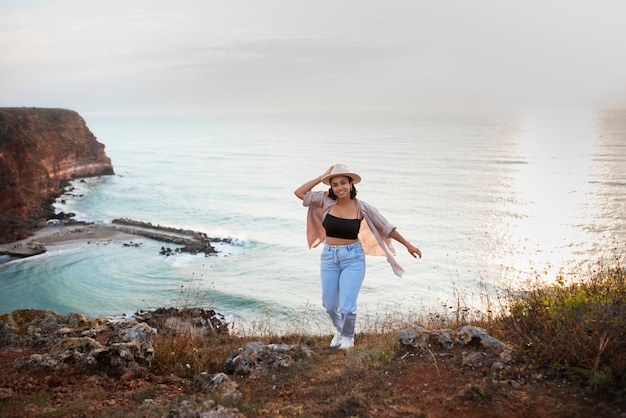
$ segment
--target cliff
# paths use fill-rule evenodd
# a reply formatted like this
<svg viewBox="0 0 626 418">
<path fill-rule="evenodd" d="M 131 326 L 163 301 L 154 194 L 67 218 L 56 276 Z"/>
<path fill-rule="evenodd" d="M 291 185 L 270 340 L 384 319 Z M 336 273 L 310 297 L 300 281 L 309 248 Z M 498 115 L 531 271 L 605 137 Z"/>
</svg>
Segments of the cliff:
<svg viewBox="0 0 626 418">
<path fill-rule="evenodd" d="M 105 153 L 103 144 L 99 143 L 79 114 L 71 110 L 34 108 L 0 108 L 0 242 L 8 242 L 26 238 L 30 229 L 40 226 L 45 219 L 53 214 L 51 205 L 62 192 L 68 181 L 76 178 L 94 176 L 115 174 L 110 160 Z"/>
</svg>

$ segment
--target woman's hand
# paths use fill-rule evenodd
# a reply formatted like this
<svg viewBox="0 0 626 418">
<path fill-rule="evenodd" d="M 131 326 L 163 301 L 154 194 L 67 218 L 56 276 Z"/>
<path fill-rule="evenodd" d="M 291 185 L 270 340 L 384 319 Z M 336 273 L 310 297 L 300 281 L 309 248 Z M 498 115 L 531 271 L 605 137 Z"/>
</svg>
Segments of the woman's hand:
<svg viewBox="0 0 626 418">
<path fill-rule="evenodd" d="M 391 238 L 399 242 L 406 247 L 409 253 L 415 258 L 421 258 L 422 254 L 420 250 L 404 238 L 397 230 L 398 229 L 393 229 L 389 236 Z"/>
<path fill-rule="evenodd" d="M 316 178 L 305 183 L 301 186 L 294 192 L 297 197 L 302 200 L 307 192 L 311 191 L 315 186 L 319 184 L 324 177 L 331 173 L 334 165 L 329 167 L 329 169 L 322 175 Z"/>
<path fill-rule="evenodd" d="M 421 258 L 422 256 L 421 250 L 413 245 L 409 243 L 406 247 L 409 253 L 415 258 Z"/>
<path fill-rule="evenodd" d="M 334 165 L 331 165 L 327 170 L 320 178 L 320 183 L 322 178 L 323 180 L 323 178 L 331 173 L 333 168 L 334 168 Z"/>
</svg>

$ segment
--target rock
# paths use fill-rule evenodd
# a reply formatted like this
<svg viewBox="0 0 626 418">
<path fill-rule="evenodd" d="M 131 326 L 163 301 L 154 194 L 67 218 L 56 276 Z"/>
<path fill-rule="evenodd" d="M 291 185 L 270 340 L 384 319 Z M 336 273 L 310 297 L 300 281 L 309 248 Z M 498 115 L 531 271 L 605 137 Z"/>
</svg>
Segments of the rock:
<svg viewBox="0 0 626 418">
<path fill-rule="evenodd" d="M 496 354 L 500 354 L 505 349 L 506 345 L 498 340 L 492 337 L 482 328 L 471 326 L 464 326 L 457 331 L 457 342 L 461 345 L 466 345 L 474 343 L 480 344 L 484 348 L 489 350 Z"/>
<path fill-rule="evenodd" d="M 225 321 L 223 316 L 211 309 L 197 308 L 179 309 L 181 308 L 161 308 L 150 312 L 141 311 L 134 314 L 137 321 L 144 322 L 161 332 L 167 330 L 177 331 L 179 334 L 188 335 L 200 336 L 206 332 L 210 332 L 215 334 L 228 333 L 228 325 Z"/>
<path fill-rule="evenodd" d="M 421 327 L 412 327 L 408 329 L 400 331 L 397 335 L 400 345 L 416 348 L 421 347 L 428 347 L 433 343 L 444 349 L 450 350 L 455 346 L 464 346 L 474 344 L 482 347 L 497 355 L 503 353 L 507 347 L 505 344 L 492 337 L 482 328 L 471 326 L 464 326 L 455 332 L 450 330 L 437 330 L 430 332 Z"/>
<path fill-rule="evenodd" d="M 467 383 L 457 394 L 457 398 L 458 397 L 462 399 L 472 400 L 477 399 L 482 397 L 481 394 L 485 393 L 480 387 L 471 383 Z"/>
<path fill-rule="evenodd" d="M 501 362 L 507 364 L 513 362 L 515 358 L 515 354 L 516 354 L 515 350 L 510 347 L 506 346 L 502 352 L 500 353 L 499 358 Z"/>
<path fill-rule="evenodd" d="M 406 346 L 410 346 L 415 348 L 419 347 L 423 347 L 427 345 L 429 341 L 429 334 L 424 328 L 420 327 L 412 327 L 408 329 L 400 331 L 396 337 L 400 340 L 400 344 Z"/>
<path fill-rule="evenodd" d="M 150 222 L 146 222 L 125 218 L 113 219 L 112 223 L 116 229 L 120 231 L 138 234 L 155 240 L 177 244 L 181 246 L 173 249 L 169 247 L 162 246 L 158 254 L 166 257 L 182 253 L 198 254 L 203 253 L 207 256 L 219 253 L 212 243 L 216 242 L 227 243 L 232 243 L 232 238 L 211 238 L 202 232 L 159 225 L 154 225 Z"/>
<path fill-rule="evenodd" d="M 477 352 L 464 352 L 462 358 L 462 365 L 465 367 L 471 367 L 477 369 L 482 367 L 485 356 L 483 353 Z"/>
<path fill-rule="evenodd" d="M 225 373 L 210 374 L 203 372 L 197 378 L 193 385 L 196 390 L 208 394 L 213 393 L 217 393 L 221 399 L 235 401 L 240 399 L 242 395 L 238 388 L 238 384 L 232 380 Z"/>
<path fill-rule="evenodd" d="M 451 349 L 454 345 L 454 331 L 445 329 L 443 330 L 435 330 L 430 333 L 432 342 L 436 344 L 442 348 L 447 350 Z"/>
<path fill-rule="evenodd" d="M 234 350 L 224 364 L 224 371 L 228 374 L 232 374 L 247 375 L 257 370 L 271 368 L 290 367 L 295 361 L 299 361 L 310 357 L 314 354 L 307 346 L 299 345 L 277 344 L 271 344 L 267 345 L 261 342 L 250 342 L 245 347 Z"/>
<path fill-rule="evenodd" d="M 17 358 L 13 361 L 13 366 L 19 369 L 30 368 L 42 368 L 57 372 L 65 365 L 83 368 L 99 369 L 116 376 L 120 376 L 129 371 L 148 370 L 154 358 L 154 343 L 157 331 L 147 324 L 134 321 L 123 321 L 113 322 L 102 319 L 88 319 L 81 315 L 73 313 L 63 316 L 47 310 L 19 310 L 0 316 L 0 345 L 10 345 L 35 348 L 45 352 Z"/>
<path fill-rule="evenodd" d="M 520 390 L 522 389 L 522 385 L 518 382 L 514 380 L 508 379 L 510 380 L 492 380 L 491 384 L 496 388 L 502 389 L 515 390 Z"/>
<path fill-rule="evenodd" d="M 55 370 L 59 367 L 60 363 L 59 361 L 48 354 L 34 354 L 29 356 L 16 358 L 13 362 L 13 367 L 19 370 L 23 370 L 36 368 L 40 368 L 52 370 Z"/>
<path fill-rule="evenodd" d="M 95 352 L 94 356 L 99 366 L 109 374 L 120 376 L 129 371 L 147 370 L 150 366 L 154 357 L 154 350 L 153 345 L 156 335 L 156 331 L 148 325 L 144 323 L 137 323 L 131 322 L 132 327 L 120 329 L 118 333 L 114 335 L 108 340 L 103 349 Z"/>
<path fill-rule="evenodd" d="M 94 366 L 96 362 L 93 356 L 94 351 L 98 351 L 104 348 L 100 343 L 89 337 L 81 337 L 77 338 L 67 338 L 54 345 L 51 349 L 48 355 L 56 359 L 62 363 L 67 363 L 79 365 L 85 365 Z"/>
<path fill-rule="evenodd" d="M 53 370 L 57 370 L 63 364 L 71 364 L 75 366 L 86 367 L 92 367 L 97 364 L 93 355 L 94 350 L 102 350 L 102 345 L 90 338 L 82 337 L 80 338 L 68 338 L 61 341 L 53 346 L 48 353 L 42 354 L 34 354 L 28 357 L 17 358 L 14 362 L 14 367 L 18 369 L 43 368 Z"/>
<path fill-rule="evenodd" d="M 111 162 L 105 153 L 103 144 L 99 143 L 78 113 L 63 109 L 21 108 L 0 108 L 0 243 L 9 242 L 27 238 L 29 230 L 37 225 L 41 219 L 47 219 L 55 214 L 50 204 L 61 194 L 68 181 L 76 178 L 93 176 L 114 174 Z"/>
<path fill-rule="evenodd" d="M 12 398 L 14 395 L 13 390 L 10 388 L 0 388 L 0 401 Z"/>
<path fill-rule="evenodd" d="M 95 319 L 88 319 L 82 315 L 75 313 L 69 313 L 63 316 L 52 311 L 29 309 L 23 309 L 0 315 L 0 346 L 22 346 L 49 347 L 71 334 L 75 333 L 78 328 L 88 327 L 94 329 L 101 328 L 105 320 L 101 318 Z"/>
<path fill-rule="evenodd" d="M 468 349 L 462 353 L 460 362 L 461 366 L 489 370 L 492 377 L 497 379 L 505 375 L 505 368 L 514 361 L 515 351 L 505 344 L 489 335 L 484 329 L 472 326 L 465 326 L 455 331 L 445 329 L 428 332 L 423 327 L 412 327 L 398 332 L 397 336 L 400 346 L 410 352 L 419 352 L 426 350 L 436 349 L 447 351 L 460 347 Z"/>
<path fill-rule="evenodd" d="M 499 377 L 503 370 L 505 370 L 506 366 L 504 363 L 497 361 L 491 365 L 490 370 L 490 375 L 494 376 L 495 377 Z"/>
<path fill-rule="evenodd" d="M 198 396 L 194 396 L 187 400 L 183 400 L 178 407 L 164 415 L 163 418 L 245 418 L 245 415 L 241 413 L 235 408 L 227 408 L 217 404 L 215 401 L 208 399 L 204 399 Z"/>
</svg>

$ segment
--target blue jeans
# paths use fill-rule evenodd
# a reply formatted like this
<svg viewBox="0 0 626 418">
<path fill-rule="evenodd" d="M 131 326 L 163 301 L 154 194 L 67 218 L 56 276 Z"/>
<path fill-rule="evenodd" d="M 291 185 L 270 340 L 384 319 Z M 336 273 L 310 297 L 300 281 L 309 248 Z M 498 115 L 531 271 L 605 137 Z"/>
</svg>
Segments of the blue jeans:
<svg viewBox="0 0 626 418">
<path fill-rule="evenodd" d="M 361 243 L 357 242 L 353 244 L 337 246 L 325 245 L 321 255 L 321 270 L 322 302 L 336 329 L 342 335 L 348 337 L 354 337 L 357 303 L 357 298 L 365 276 L 365 255 Z"/>
</svg>

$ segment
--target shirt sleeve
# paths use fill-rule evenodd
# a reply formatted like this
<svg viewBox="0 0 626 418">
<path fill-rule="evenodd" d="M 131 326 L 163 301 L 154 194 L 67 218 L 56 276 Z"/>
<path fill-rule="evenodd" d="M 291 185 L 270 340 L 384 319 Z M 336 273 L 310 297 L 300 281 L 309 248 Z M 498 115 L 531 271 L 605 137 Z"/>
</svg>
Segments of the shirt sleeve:
<svg viewBox="0 0 626 418">
<path fill-rule="evenodd" d="M 402 277 L 404 270 L 398 263 L 394 257 L 395 252 L 389 235 L 396 227 L 390 223 L 380 214 L 376 208 L 361 201 L 364 211 L 365 223 L 369 228 L 363 228 L 362 240 L 365 244 L 364 249 L 366 254 L 377 255 L 386 255 L 387 259 L 391 266 L 393 271 L 398 277 Z M 371 234 L 374 239 L 369 239 Z"/>
<path fill-rule="evenodd" d="M 303 206 L 308 207 L 307 216 L 307 224 L 306 228 L 307 242 L 310 249 L 316 247 L 325 240 L 325 230 L 322 223 L 323 217 L 323 209 L 326 193 L 322 191 L 310 191 L 305 194 L 303 201 Z"/>
<path fill-rule="evenodd" d="M 305 194 L 303 201 L 303 206 L 308 207 L 312 206 L 319 207 L 323 207 L 326 194 L 326 192 L 322 191 L 310 191 Z"/>
<path fill-rule="evenodd" d="M 384 238 L 389 239 L 391 232 L 397 227 L 392 224 L 373 206 L 366 204 L 367 210 L 371 220 L 376 227 L 381 233 Z"/>
</svg>

